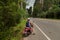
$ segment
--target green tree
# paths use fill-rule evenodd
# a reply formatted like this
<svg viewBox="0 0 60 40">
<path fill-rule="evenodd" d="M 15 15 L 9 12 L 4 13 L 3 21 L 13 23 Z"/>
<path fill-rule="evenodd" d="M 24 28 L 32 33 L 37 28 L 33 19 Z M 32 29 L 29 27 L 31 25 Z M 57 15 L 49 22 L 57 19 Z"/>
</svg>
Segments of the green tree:
<svg viewBox="0 0 60 40">
<path fill-rule="evenodd" d="M 34 6 L 33 16 L 35 16 L 35 17 L 38 16 L 38 17 L 44 17 L 44 18 L 47 17 L 47 18 L 60 18 L 60 17 L 58 14 L 60 13 L 58 8 L 60 8 L 60 0 L 43 0 L 43 1 L 42 0 L 37 0 L 35 1 L 35 5 Z M 52 10 L 52 11 L 49 11 L 49 10 Z M 41 3 L 40 1 L 42 1 Z M 42 6 L 42 5 L 44 5 Z M 58 10 L 58 11 L 57 10 Z M 52 12 L 53 11 L 53 12 Z M 57 16 L 58 15 L 58 16 Z"/>
<path fill-rule="evenodd" d="M 38 17 L 42 11 L 42 4 L 39 3 L 39 1 L 36 1 L 34 7 L 33 11 L 33 15 L 34 17 Z"/>
</svg>

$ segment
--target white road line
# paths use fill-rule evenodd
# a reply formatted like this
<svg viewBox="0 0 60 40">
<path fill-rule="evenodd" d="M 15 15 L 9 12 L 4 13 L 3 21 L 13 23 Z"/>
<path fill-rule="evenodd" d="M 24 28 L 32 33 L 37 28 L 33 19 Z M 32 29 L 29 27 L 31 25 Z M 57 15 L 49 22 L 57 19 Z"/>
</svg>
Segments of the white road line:
<svg viewBox="0 0 60 40">
<path fill-rule="evenodd" d="M 52 40 L 40 29 L 42 28 L 40 28 L 34 23 L 33 23 L 43 34 L 48 40 Z"/>
</svg>

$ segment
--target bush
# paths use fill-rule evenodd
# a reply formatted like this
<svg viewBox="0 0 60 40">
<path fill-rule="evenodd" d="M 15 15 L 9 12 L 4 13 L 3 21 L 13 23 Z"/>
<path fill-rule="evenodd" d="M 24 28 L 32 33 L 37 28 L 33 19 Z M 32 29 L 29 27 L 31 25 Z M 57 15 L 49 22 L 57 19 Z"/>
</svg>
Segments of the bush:
<svg viewBox="0 0 60 40">
<path fill-rule="evenodd" d="M 10 29 L 13 27 L 19 23 L 20 23 L 20 21 L 22 17 L 22 16 L 26 15 L 25 14 L 25 10 L 22 10 L 20 7 L 20 5 L 18 5 L 18 1 L 14 0 L 7 0 L 3 1 L 5 0 L 0 0 L 0 4 L 1 2 L 0 7 L 0 40 L 8 40 L 10 36 L 11 33 L 12 35 L 13 31 L 12 30 L 14 29 Z M 23 14 L 24 14 L 24 15 L 23 15 Z"/>
</svg>

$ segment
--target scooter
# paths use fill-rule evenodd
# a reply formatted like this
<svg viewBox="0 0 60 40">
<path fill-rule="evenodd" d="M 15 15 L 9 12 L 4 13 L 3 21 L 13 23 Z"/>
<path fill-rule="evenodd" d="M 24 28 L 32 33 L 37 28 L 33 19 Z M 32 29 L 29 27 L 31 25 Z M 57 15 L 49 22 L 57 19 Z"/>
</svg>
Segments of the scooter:
<svg viewBox="0 0 60 40">
<path fill-rule="evenodd" d="M 23 32 L 23 35 L 26 36 L 30 35 L 32 33 L 32 29 L 30 27 L 26 27 Z"/>
</svg>

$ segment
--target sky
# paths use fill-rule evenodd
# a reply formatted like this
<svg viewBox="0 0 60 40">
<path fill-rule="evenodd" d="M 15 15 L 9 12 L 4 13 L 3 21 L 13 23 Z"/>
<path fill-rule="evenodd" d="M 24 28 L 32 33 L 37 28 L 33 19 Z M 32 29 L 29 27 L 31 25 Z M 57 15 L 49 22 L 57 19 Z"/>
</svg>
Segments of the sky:
<svg viewBox="0 0 60 40">
<path fill-rule="evenodd" d="M 35 0 L 27 0 L 27 3 L 26 8 L 28 8 L 28 9 L 32 6 L 33 7 Z"/>
</svg>

